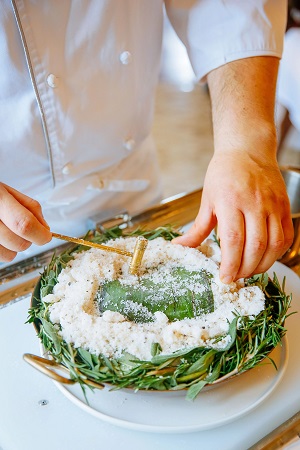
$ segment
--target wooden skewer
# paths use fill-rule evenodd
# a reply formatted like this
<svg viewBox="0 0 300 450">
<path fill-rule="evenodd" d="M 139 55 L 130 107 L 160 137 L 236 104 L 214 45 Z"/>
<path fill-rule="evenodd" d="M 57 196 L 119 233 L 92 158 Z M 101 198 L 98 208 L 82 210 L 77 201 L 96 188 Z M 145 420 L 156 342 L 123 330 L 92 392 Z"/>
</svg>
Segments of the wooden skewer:
<svg viewBox="0 0 300 450">
<path fill-rule="evenodd" d="M 90 247 L 101 249 L 106 251 L 113 252 L 123 255 L 133 257 L 133 253 L 132 252 L 128 252 L 120 249 L 96 243 L 89 241 L 83 240 L 85 239 L 71 237 L 64 235 L 52 232 L 52 236 L 58 239 Z"/>
</svg>

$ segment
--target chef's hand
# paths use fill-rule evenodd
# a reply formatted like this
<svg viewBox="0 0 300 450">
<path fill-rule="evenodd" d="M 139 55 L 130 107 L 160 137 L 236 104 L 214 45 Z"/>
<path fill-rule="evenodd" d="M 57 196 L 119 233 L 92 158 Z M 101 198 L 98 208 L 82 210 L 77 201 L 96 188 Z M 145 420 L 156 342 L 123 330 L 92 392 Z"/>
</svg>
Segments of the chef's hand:
<svg viewBox="0 0 300 450">
<path fill-rule="evenodd" d="M 14 189 L 0 182 L 0 261 L 5 262 L 12 261 L 19 252 L 26 250 L 33 243 L 39 245 L 45 244 L 51 240 L 52 236 L 49 227 L 43 217 L 40 205 L 38 202 Z"/>
<path fill-rule="evenodd" d="M 220 277 L 223 282 L 228 283 L 237 279 L 266 271 L 276 260 L 282 256 L 292 243 L 293 239 L 293 228 L 290 216 L 290 208 L 284 182 L 276 162 L 264 161 L 250 157 L 247 153 L 233 151 L 228 154 L 218 154 L 213 157 L 207 172 L 204 185 L 200 211 L 192 227 L 185 235 L 174 240 L 175 243 L 194 247 L 199 245 L 209 234 L 218 223 L 218 235 L 220 239 L 222 255 L 222 261 L 220 269 Z"/>
<path fill-rule="evenodd" d="M 218 223 L 218 233 L 221 245 L 222 257 L 220 269 L 220 279 L 227 283 L 237 279 L 266 271 L 291 246 L 293 239 L 293 229 L 288 198 L 285 187 L 276 159 L 276 131 L 274 121 L 276 83 L 279 61 L 277 57 L 259 56 L 239 60 L 228 63 L 208 73 L 208 83 L 211 97 L 215 152 L 206 174 L 200 210 L 192 229 L 184 236 L 174 241 L 178 243 L 195 247 L 201 243 Z"/>
</svg>

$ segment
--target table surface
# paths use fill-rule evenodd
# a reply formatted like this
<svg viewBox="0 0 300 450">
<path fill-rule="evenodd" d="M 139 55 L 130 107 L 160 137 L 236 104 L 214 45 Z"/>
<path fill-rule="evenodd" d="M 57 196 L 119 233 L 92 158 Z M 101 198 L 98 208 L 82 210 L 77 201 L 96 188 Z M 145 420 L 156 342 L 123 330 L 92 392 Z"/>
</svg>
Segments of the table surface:
<svg viewBox="0 0 300 450">
<path fill-rule="evenodd" d="M 299 351 L 300 333 L 300 323 L 299 314 L 293 314 L 287 320 L 289 351 L 289 359 L 286 371 L 280 383 L 266 400 L 252 412 L 228 424 L 212 429 L 198 432 L 181 434 L 159 434 L 126 429 L 109 424 L 89 414 L 76 406 L 61 393 L 50 379 L 35 370 L 22 360 L 23 353 L 39 354 L 39 343 L 32 325 L 25 324 L 29 303 L 29 297 L 6 307 L 0 310 L 0 355 L 1 359 L 0 378 L 0 450 L 64 450 L 68 448 L 75 450 L 94 450 L 106 448 L 113 450 L 121 448 L 151 450 L 192 448 L 198 448 L 232 450 L 246 450 L 290 417 L 300 410 L 300 355 Z M 272 268 L 279 276 L 280 281 L 286 275 L 286 292 L 293 292 L 293 311 L 300 311 L 300 279 L 294 272 L 277 262 Z M 38 403 L 42 400 L 48 400 L 47 406 L 42 406 Z"/>
</svg>

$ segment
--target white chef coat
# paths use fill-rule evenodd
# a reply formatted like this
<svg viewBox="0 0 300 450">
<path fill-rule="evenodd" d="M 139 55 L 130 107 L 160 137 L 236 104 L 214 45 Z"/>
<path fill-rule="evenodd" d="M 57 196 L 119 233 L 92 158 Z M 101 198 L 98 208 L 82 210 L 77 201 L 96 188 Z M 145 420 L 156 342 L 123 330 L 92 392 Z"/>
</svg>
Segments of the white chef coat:
<svg viewBox="0 0 300 450">
<path fill-rule="evenodd" d="M 290 121 L 297 130 L 300 131 L 300 28 L 293 27 L 288 30 L 285 36 L 284 43 L 284 49 L 280 66 L 277 90 L 277 102 L 285 107 L 289 111 Z"/>
<path fill-rule="evenodd" d="M 87 218 L 101 211 L 114 213 L 125 209 L 132 213 L 148 206 L 160 198 L 161 188 L 154 146 L 150 135 L 153 110 L 153 97 L 159 73 L 164 5 L 176 31 L 185 44 L 198 80 L 204 80 L 208 72 L 230 61 L 246 57 L 265 55 L 281 56 L 286 17 L 286 0 L 276 0 L 112 0 L 0 0 L 0 154 L 1 180 L 41 202 L 45 216 L 54 231 L 78 235 L 87 230 Z"/>
</svg>

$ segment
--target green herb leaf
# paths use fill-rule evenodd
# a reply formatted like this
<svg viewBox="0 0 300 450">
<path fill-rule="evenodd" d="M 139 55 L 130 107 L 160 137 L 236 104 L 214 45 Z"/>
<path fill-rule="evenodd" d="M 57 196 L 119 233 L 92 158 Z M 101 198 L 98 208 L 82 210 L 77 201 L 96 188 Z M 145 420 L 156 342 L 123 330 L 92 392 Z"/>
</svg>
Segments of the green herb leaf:
<svg viewBox="0 0 300 450">
<path fill-rule="evenodd" d="M 159 343 L 152 343 L 151 348 L 151 356 L 153 357 L 157 355 L 159 355 L 159 354 L 162 350 L 162 349 Z"/>
<path fill-rule="evenodd" d="M 214 350 L 209 350 L 207 353 L 202 356 L 190 366 L 186 372 L 186 374 L 191 374 L 195 372 L 198 372 L 202 370 L 207 371 L 208 368 L 212 362 L 214 358 L 216 351 Z"/>
<path fill-rule="evenodd" d="M 41 319 L 44 332 L 48 338 L 52 341 L 54 348 L 54 353 L 58 355 L 61 351 L 61 339 L 56 330 L 53 324 L 46 320 L 46 319 L 43 318 Z"/>
<path fill-rule="evenodd" d="M 84 363 L 88 364 L 88 366 L 92 369 L 94 368 L 94 364 L 92 356 L 88 351 L 81 347 L 77 349 L 78 354 L 79 354 L 82 359 Z"/>
<path fill-rule="evenodd" d="M 205 380 L 201 380 L 191 386 L 189 388 L 187 392 L 186 399 L 193 402 L 200 392 L 208 382 Z"/>
</svg>

